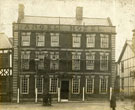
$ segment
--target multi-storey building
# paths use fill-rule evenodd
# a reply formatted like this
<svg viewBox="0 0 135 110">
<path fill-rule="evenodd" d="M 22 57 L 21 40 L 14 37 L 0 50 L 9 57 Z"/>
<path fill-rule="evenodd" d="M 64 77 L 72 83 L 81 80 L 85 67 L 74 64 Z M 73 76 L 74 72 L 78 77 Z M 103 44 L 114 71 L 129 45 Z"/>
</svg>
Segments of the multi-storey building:
<svg viewBox="0 0 135 110">
<path fill-rule="evenodd" d="M 0 102 L 11 101 L 12 91 L 12 41 L 3 33 L 0 33 Z"/>
<path fill-rule="evenodd" d="M 130 97 L 134 95 L 135 93 L 135 30 L 133 30 L 133 36 L 132 40 L 126 40 L 125 44 L 124 45 L 121 53 L 117 63 L 117 69 L 118 67 L 117 71 L 119 72 L 117 72 L 120 77 L 120 90 L 123 94 L 124 92 L 124 95 Z"/>
<path fill-rule="evenodd" d="M 30 16 L 24 15 L 24 6 L 20 4 L 18 22 L 13 24 L 13 30 L 14 42 L 13 49 L 14 47 L 13 66 L 13 101 L 18 99 L 23 100 L 34 100 L 36 101 L 43 97 L 43 95 L 49 92 L 52 96 L 52 99 L 60 101 L 61 99 L 76 100 L 89 100 L 90 98 L 101 97 L 108 97 L 110 87 L 113 87 L 113 85 L 115 74 L 115 26 L 113 26 L 109 18 L 86 18 L 82 16 L 82 7 L 78 7 L 76 10 L 76 17 L 52 17 L 34 16 Z"/>
</svg>

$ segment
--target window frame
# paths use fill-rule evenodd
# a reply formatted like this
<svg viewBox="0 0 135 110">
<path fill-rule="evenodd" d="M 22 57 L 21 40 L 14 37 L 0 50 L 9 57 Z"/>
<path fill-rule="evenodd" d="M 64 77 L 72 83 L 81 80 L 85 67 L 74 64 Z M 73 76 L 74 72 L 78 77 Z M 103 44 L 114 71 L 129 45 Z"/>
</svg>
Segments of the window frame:
<svg viewBox="0 0 135 110">
<path fill-rule="evenodd" d="M 30 53 L 31 53 L 30 51 L 23 51 L 21 52 L 21 67 L 23 70 L 29 70 L 30 69 Z M 26 63 L 27 63 L 27 66 L 26 66 Z M 25 63 L 25 64 L 24 63 Z M 28 66 L 28 67 L 27 66 Z M 27 67 L 27 68 L 26 68 Z"/>
<path fill-rule="evenodd" d="M 100 53 L 100 71 L 108 71 L 109 69 L 109 53 Z M 106 63 L 106 67 L 103 67 L 103 64 Z M 103 58 L 103 57 L 107 59 L 106 60 L 104 59 Z"/>
<path fill-rule="evenodd" d="M 72 52 L 72 70 L 74 71 L 82 69 L 81 68 L 81 53 L 78 53 Z"/>
<path fill-rule="evenodd" d="M 45 33 L 36 33 L 36 45 L 37 47 L 44 47 L 45 46 Z M 40 43 L 42 43 L 42 45 L 39 45 Z M 40 38 L 43 40 L 39 40 Z M 39 39 L 38 38 L 39 37 Z M 41 38 L 42 37 L 42 38 Z M 38 39 L 38 40 L 37 39 Z"/>
<path fill-rule="evenodd" d="M 50 33 L 51 39 L 51 47 L 59 47 L 59 38 L 60 34 L 58 33 Z M 57 39 L 57 40 L 56 41 L 56 39 Z M 57 42 L 57 43 L 56 44 L 56 42 Z"/>
<path fill-rule="evenodd" d="M 43 90 L 44 80 L 42 76 L 40 77 L 35 77 L 35 89 L 37 86 L 37 94 L 43 94 Z M 41 92 L 38 91 L 37 79 L 40 78 L 41 78 L 42 81 L 40 82 L 42 82 L 40 86 L 41 86 Z"/>
<path fill-rule="evenodd" d="M 94 70 L 95 68 L 95 53 L 94 52 L 92 53 L 86 53 L 86 70 Z M 90 65 L 89 63 L 90 60 Z M 88 66 L 88 64 L 89 64 L 89 65 Z"/>
<path fill-rule="evenodd" d="M 101 76 L 100 75 L 100 79 L 99 92 L 101 94 L 107 94 L 108 92 L 108 76 L 105 77 Z M 102 84 L 104 84 L 100 81 L 105 80 L 105 88 L 106 86 L 105 91 L 102 91 Z"/>
<path fill-rule="evenodd" d="M 95 86 L 94 81 L 94 76 L 90 77 L 86 77 L 86 94 L 93 94 L 94 92 L 94 84 Z M 88 79 L 91 80 L 92 80 L 92 84 L 90 85 L 92 85 L 92 89 L 91 90 L 93 91 L 89 92 L 91 91 L 88 92 Z"/>
<path fill-rule="evenodd" d="M 26 47 L 24 46 L 30 46 L 30 42 L 31 32 L 21 32 L 21 46 L 22 46 Z M 24 43 L 29 43 L 26 45 L 27 44 L 24 45 Z M 27 37 L 27 41 L 26 39 Z"/>
<path fill-rule="evenodd" d="M 72 94 L 80 94 L 80 78 L 72 78 Z M 74 86 L 74 80 L 78 80 L 78 91 L 77 92 L 75 91 L 74 93 L 74 88 L 75 84 Z"/>
<path fill-rule="evenodd" d="M 52 94 L 57 94 L 58 90 L 58 78 L 52 77 L 51 77 L 49 79 L 50 84 L 49 85 L 49 93 Z M 55 79 L 57 81 L 53 84 L 56 84 L 56 88 L 55 89 L 57 90 L 53 91 L 52 90 L 52 79 Z M 54 89 L 53 88 L 53 90 L 54 90 Z"/>
<path fill-rule="evenodd" d="M 109 48 L 109 35 L 107 34 L 100 34 L 100 47 L 103 48 Z"/>
<path fill-rule="evenodd" d="M 95 40 L 96 34 L 86 34 L 86 47 L 89 48 L 94 48 L 95 46 Z M 94 42 L 89 42 L 89 41 L 93 41 Z"/>
<path fill-rule="evenodd" d="M 59 52 L 51 52 L 50 55 L 50 70 L 59 70 Z M 54 65 L 55 63 L 55 67 Z"/>
<path fill-rule="evenodd" d="M 29 77 L 21 77 L 20 80 L 21 80 L 20 83 L 20 93 L 23 94 L 29 94 Z M 26 92 L 23 92 L 23 85 L 22 87 L 23 81 L 22 83 L 23 78 L 26 78 L 27 80 L 27 88 L 26 86 L 27 90 Z"/>
<path fill-rule="evenodd" d="M 72 34 L 72 47 L 75 48 L 80 48 L 81 46 L 81 38 L 82 34 Z"/>
</svg>

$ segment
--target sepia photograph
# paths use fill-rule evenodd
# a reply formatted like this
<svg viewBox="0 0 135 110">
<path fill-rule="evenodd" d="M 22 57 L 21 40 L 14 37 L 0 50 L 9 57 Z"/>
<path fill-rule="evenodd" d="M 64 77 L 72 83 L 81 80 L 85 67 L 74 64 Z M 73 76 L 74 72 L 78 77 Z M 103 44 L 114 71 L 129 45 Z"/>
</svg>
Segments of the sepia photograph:
<svg viewBox="0 0 135 110">
<path fill-rule="evenodd" d="M 135 110 L 135 0 L 0 0 L 0 110 Z"/>
</svg>

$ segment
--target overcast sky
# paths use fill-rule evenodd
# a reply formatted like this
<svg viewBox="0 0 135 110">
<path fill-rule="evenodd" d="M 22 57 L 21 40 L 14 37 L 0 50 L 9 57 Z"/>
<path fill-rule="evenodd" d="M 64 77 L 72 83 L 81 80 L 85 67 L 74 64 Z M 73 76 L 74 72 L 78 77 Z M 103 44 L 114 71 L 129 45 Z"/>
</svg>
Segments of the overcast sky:
<svg viewBox="0 0 135 110">
<path fill-rule="evenodd" d="M 18 16 L 18 5 L 19 3 L 23 3 L 25 7 L 25 15 L 40 16 L 55 16 L 60 17 L 58 16 L 71 17 L 75 17 L 75 10 L 77 6 L 82 6 L 83 8 L 83 15 L 84 17 L 97 18 L 103 18 L 110 17 L 113 24 L 116 28 L 117 35 L 116 36 L 116 59 L 118 58 L 122 48 L 124 44 L 126 39 L 130 40 L 132 37 L 132 30 L 135 29 L 135 0 L 0 0 L 0 32 L 4 32 L 8 37 L 12 37 L 12 24 L 15 20 L 16 23 Z"/>
</svg>

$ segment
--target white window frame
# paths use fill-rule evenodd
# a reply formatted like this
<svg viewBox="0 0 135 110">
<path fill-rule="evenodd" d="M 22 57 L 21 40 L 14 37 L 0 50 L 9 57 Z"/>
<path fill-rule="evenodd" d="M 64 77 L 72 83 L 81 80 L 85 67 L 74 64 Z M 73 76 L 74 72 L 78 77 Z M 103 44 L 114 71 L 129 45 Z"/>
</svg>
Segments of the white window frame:
<svg viewBox="0 0 135 110">
<path fill-rule="evenodd" d="M 41 77 L 37 77 L 36 75 L 35 80 L 35 89 L 37 86 L 37 94 L 43 94 L 43 88 L 44 80 L 42 76 Z M 41 87 L 42 85 L 41 89 L 42 88 L 40 93 L 38 90 L 37 83 L 37 79 L 40 78 L 41 78 L 42 82 L 42 83 Z"/>
<path fill-rule="evenodd" d="M 45 33 L 36 33 L 36 46 L 39 47 L 45 46 Z M 41 41 L 41 39 L 42 39 L 42 40 Z"/>
<path fill-rule="evenodd" d="M 50 52 L 50 60 L 51 58 L 50 65 L 50 69 L 53 70 L 59 70 L 59 52 Z M 53 64 L 57 64 L 55 65 L 53 67 Z"/>
<path fill-rule="evenodd" d="M 99 89 L 99 93 L 102 94 L 107 94 L 108 90 L 108 76 L 103 77 L 105 76 L 100 76 L 100 80 Z M 106 88 L 104 92 L 102 92 L 101 88 L 102 90 L 101 86 L 102 88 L 102 81 L 101 83 L 102 79 L 105 79 L 106 83 L 106 85 L 105 83 Z"/>
<path fill-rule="evenodd" d="M 103 71 L 108 71 L 109 67 L 109 53 L 100 53 L 100 70 Z M 102 64 L 104 60 L 105 62 L 106 60 L 107 65 L 106 69 L 105 67 L 102 67 Z M 105 60 L 103 58 L 103 57 L 107 57 L 107 59 Z"/>
<path fill-rule="evenodd" d="M 86 34 L 86 46 L 87 48 L 91 48 L 95 47 L 95 38 L 96 34 Z"/>
<path fill-rule="evenodd" d="M 81 63 L 80 58 L 81 60 L 81 53 L 72 52 L 72 70 L 80 70 L 81 68 L 80 67 Z M 75 63 L 76 61 L 77 63 L 76 64 L 78 65 L 75 65 Z M 77 67 L 77 68 L 76 69 L 76 67 Z"/>
<path fill-rule="evenodd" d="M 86 94 L 93 94 L 94 92 L 94 76 L 90 76 L 92 77 L 86 77 L 86 90 Z M 92 91 L 90 92 L 87 91 L 88 89 L 88 81 L 89 79 L 92 80 Z"/>
<path fill-rule="evenodd" d="M 51 47 L 59 47 L 59 33 L 50 33 L 51 39 Z"/>
<path fill-rule="evenodd" d="M 20 77 L 20 93 L 23 94 L 29 94 L 29 77 L 25 76 L 27 77 Z M 23 80 L 22 82 L 23 78 L 26 78 L 27 80 L 27 91 L 25 92 L 23 92 L 23 86 L 22 88 Z"/>
<path fill-rule="evenodd" d="M 86 53 L 86 70 L 94 70 L 95 67 L 95 53 Z M 90 64 L 89 63 L 90 62 Z M 92 64 L 94 64 L 92 65 Z M 90 65 L 91 64 L 91 65 Z"/>
<path fill-rule="evenodd" d="M 21 35 L 21 42 L 22 40 L 21 45 L 24 46 L 30 46 L 30 38 L 31 32 L 22 32 Z"/>
<path fill-rule="evenodd" d="M 80 78 L 72 78 L 72 94 L 80 94 Z M 76 92 L 74 92 L 74 80 L 78 80 L 78 91 Z"/>
<path fill-rule="evenodd" d="M 77 48 L 81 47 L 81 34 L 72 34 L 72 47 L 76 47 Z"/>
<path fill-rule="evenodd" d="M 30 51 L 22 51 L 21 54 L 21 65 L 22 69 L 27 70 L 28 70 L 30 66 L 29 61 L 30 63 Z M 26 60 L 28 64 L 27 65 L 28 67 L 27 68 L 23 68 L 23 65 L 25 64 L 23 64 Z"/>
<path fill-rule="evenodd" d="M 58 78 L 52 77 L 50 77 L 50 81 L 48 82 L 50 82 L 49 87 L 49 93 L 52 94 L 57 94 L 58 91 Z M 50 90 L 52 89 L 52 79 L 54 79 L 52 78 L 57 79 L 57 82 L 55 83 L 56 85 L 56 90 L 54 91 Z"/>
<path fill-rule="evenodd" d="M 100 47 L 103 48 L 109 48 L 109 35 L 107 34 L 100 34 L 100 40 L 101 38 Z"/>
</svg>

